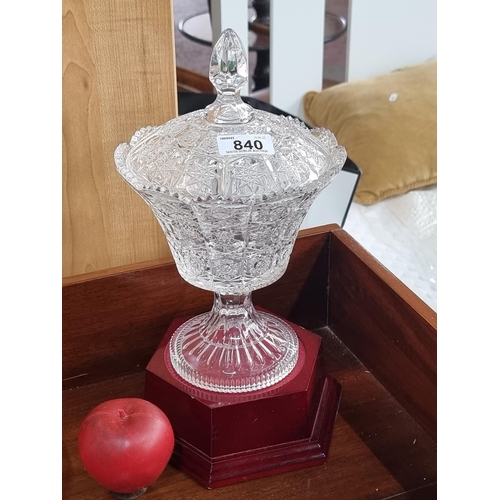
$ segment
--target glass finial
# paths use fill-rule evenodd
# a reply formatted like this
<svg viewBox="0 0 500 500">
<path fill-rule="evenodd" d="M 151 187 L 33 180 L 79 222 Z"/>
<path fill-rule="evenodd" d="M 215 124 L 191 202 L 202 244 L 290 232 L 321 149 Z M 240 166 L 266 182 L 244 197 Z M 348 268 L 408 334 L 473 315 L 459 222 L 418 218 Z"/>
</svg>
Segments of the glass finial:
<svg viewBox="0 0 500 500">
<path fill-rule="evenodd" d="M 229 28 L 224 30 L 215 45 L 212 53 L 209 72 L 209 76 L 210 80 L 218 92 L 227 92 L 234 93 L 242 88 L 248 78 L 248 67 L 242 42 L 234 30 Z"/>
<path fill-rule="evenodd" d="M 210 63 L 209 77 L 217 92 L 217 100 L 207 107 L 207 117 L 210 122 L 222 124 L 235 123 L 248 123 L 253 117 L 253 111 L 251 107 L 243 102 L 240 96 L 240 91 L 248 79 L 248 65 L 242 42 L 234 30 L 227 28 L 222 33 L 213 50 Z"/>
</svg>

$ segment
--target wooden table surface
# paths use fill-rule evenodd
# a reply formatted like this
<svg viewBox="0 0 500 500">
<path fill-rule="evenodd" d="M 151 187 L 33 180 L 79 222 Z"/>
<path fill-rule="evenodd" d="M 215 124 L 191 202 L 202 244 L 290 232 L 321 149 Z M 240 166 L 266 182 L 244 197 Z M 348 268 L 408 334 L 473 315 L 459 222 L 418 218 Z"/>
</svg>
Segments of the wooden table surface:
<svg viewBox="0 0 500 500">
<path fill-rule="evenodd" d="M 324 337 L 324 354 L 330 370 L 343 387 L 343 395 L 331 442 L 327 464 L 211 490 L 205 489 L 185 474 L 169 466 L 142 498 L 146 500 L 167 499 L 226 499 L 253 498 L 257 495 L 264 499 L 327 499 L 350 500 L 395 498 L 399 500 L 436 499 L 436 474 L 435 443 L 358 360 L 330 331 L 323 329 L 318 332 Z M 63 498 L 79 500 L 113 499 L 112 495 L 101 487 L 86 473 L 79 460 L 76 439 L 79 426 L 86 414 L 99 402 L 118 397 L 143 397 L 144 372 L 135 374 L 94 384 L 80 388 L 63 391 Z"/>
</svg>

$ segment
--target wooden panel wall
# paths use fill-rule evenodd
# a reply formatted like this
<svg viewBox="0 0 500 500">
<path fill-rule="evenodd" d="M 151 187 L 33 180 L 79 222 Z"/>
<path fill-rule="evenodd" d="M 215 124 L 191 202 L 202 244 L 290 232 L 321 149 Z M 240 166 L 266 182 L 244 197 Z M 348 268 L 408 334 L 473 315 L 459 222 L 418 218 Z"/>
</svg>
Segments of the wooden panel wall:
<svg viewBox="0 0 500 500">
<path fill-rule="evenodd" d="M 341 230 L 332 232 L 331 259 L 331 289 L 329 315 L 329 325 L 338 337 L 406 409 L 435 441 L 437 433 L 437 314 L 408 288 L 386 269 L 347 233 Z"/>
<path fill-rule="evenodd" d="M 143 126 L 161 124 L 177 115 L 173 11 L 171 0 L 63 0 L 62 30 L 63 34 L 62 72 L 63 194 L 62 198 L 63 236 L 63 277 L 170 256 L 167 242 L 152 212 L 116 172 L 113 156 L 116 148 L 121 142 L 128 142 L 135 131 Z"/>
</svg>

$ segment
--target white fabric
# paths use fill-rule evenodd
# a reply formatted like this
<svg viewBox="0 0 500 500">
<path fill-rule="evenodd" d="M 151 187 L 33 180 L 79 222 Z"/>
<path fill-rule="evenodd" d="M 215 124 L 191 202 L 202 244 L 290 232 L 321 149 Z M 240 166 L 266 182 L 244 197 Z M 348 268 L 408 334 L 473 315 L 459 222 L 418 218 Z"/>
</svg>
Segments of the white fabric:
<svg viewBox="0 0 500 500">
<path fill-rule="evenodd" d="M 437 185 L 411 191 L 405 194 L 392 197 L 368 206 L 352 203 L 343 228 L 361 245 L 434 310 L 437 311 Z"/>
</svg>

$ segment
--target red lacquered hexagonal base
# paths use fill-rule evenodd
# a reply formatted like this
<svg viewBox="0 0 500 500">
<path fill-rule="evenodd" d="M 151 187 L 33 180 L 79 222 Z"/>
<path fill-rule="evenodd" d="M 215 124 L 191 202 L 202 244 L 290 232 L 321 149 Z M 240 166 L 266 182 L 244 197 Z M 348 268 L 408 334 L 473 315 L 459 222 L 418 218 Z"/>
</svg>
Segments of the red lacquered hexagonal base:
<svg viewBox="0 0 500 500">
<path fill-rule="evenodd" d="M 170 365 L 168 355 L 168 342 L 173 333 L 187 318 L 179 318 L 173 321 L 146 369 L 145 398 L 155 404 L 166 413 L 174 430 L 176 443 L 170 463 L 185 472 L 206 487 L 213 488 L 252 479 L 324 463 L 327 458 L 329 444 L 340 401 L 341 387 L 334 378 L 324 373 L 318 362 L 318 356 L 321 340 L 319 336 L 289 322 L 299 337 L 300 350 L 297 366 L 284 380 L 268 389 L 235 395 L 211 392 L 196 388 L 179 377 Z"/>
</svg>

